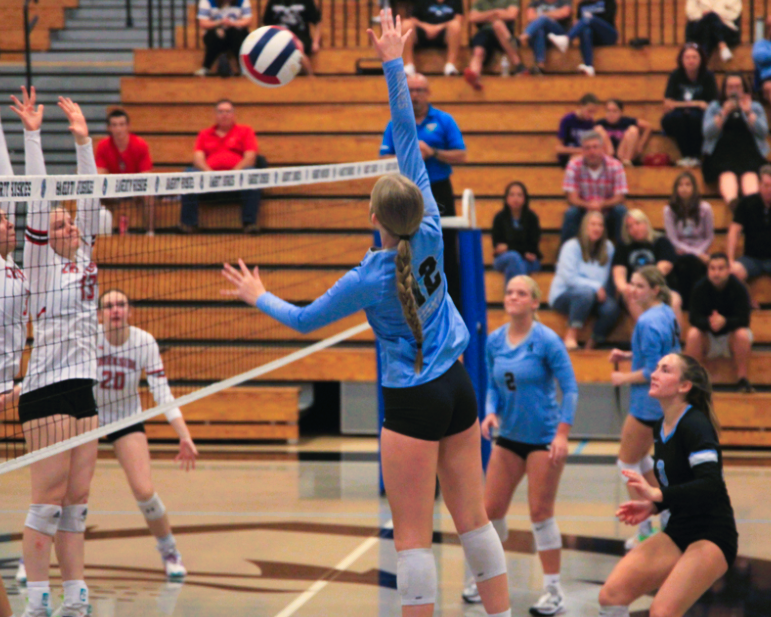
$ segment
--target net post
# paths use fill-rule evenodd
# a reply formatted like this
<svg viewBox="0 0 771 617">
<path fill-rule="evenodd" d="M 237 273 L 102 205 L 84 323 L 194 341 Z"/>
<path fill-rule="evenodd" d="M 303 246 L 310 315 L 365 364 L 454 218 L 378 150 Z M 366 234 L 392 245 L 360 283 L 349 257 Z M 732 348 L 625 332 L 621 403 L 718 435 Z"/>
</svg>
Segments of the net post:
<svg viewBox="0 0 771 617">
<path fill-rule="evenodd" d="M 480 229 L 460 229 L 459 234 L 459 251 L 463 257 L 460 262 L 461 305 L 460 312 L 470 334 L 470 340 L 464 355 L 464 365 L 470 377 L 476 393 L 480 421 L 484 419 L 487 380 L 485 356 L 485 350 L 487 335 L 487 310 L 484 283 L 484 266 L 482 248 L 482 235 Z M 486 469 L 491 451 L 491 442 L 482 438 L 481 445 L 483 468 Z"/>
</svg>

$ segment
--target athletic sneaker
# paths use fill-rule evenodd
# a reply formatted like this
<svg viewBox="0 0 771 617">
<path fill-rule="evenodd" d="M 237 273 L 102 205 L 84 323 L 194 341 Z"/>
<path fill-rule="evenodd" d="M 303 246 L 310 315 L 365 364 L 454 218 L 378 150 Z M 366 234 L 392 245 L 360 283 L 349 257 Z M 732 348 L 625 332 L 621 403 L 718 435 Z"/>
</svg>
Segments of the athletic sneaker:
<svg viewBox="0 0 771 617">
<path fill-rule="evenodd" d="M 457 68 L 454 64 L 448 62 L 448 63 L 445 64 L 443 72 L 445 76 L 454 76 L 459 75 L 459 72 Z"/>
<path fill-rule="evenodd" d="M 62 604 L 50 617 L 88 617 L 91 613 L 92 609 L 90 604 L 81 604 L 69 606 Z"/>
<path fill-rule="evenodd" d="M 544 595 L 530 608 L 530 614 L 537 616 L 549 616 L 558 614 L 564 612 L 565 608 L 564 603 L 564 599 L 561 590 L 558 586 L 550 585 L 546 587 Z"/>
<path fill-rule="evenodd" d="M 551 33 L 547 35 L 547 37 L 561 53 L 565 53 L 569 47 L 570 41 L 568 35 L 560 35 Z"/>
<path fill-rule="evenodd" d="M 482 90 L 483 87 L 480 81 L 480 74 L 476 72 L 469 67 L 464 69 L 464 78 L 469 85 L 475 90 L 478 91 Z"/>
<path fill-rule="evenodd" d="M 162 555 L 162 560 L 165 568 L 166 574 L 169 579 L 179 579 L 183 578 L 187 575 L 187 571 L 182 563 L 181 556 L 178 551 L 173 551 L 166 554 Z"/>
<path fill-rule="evenodd" d="M 15 577 L 16 582 L 20 585 L 26 585 L 27 581 L 27 576 L 26 569 L 22 558 L 21 560 L 20 558 L 18 567 L 16 572 Z"/>
<path fill-rule="evenodd" d="M 652 526 L 652 531 L 649 533 L 641 533 L 639 532 L 625 541 L 625 550 L 628 552 L 647 539 L 658 533 L 658 529 Z"/>
<path fill-rule="evenodd" d="M 462 593 L 462 598 L 466 603 L 471 604 L 478 604 L 482 602 L 481 598 L 479 594 L 476 582 L 472 579 L 467 585 L 464 589 Z"/>
<path fill-rule="evenodd" d="M 595 77 L 595 71 L 594 67 L 582 63 L 578 65 L 577 70 L 582 73 L 590 77 Z"/>
<path fill-rule="evenodd" d="M 733 55 L 730 49 L 726 46 L 720 50 L 720 57 L 723 62 L 729 62 L 733 57 Z"/>
<path fill-rule="evenodd" d="M 27 604 L 24 612 L 21 617 L 51 617 L 51 611 L 47 608 L 43 608 L 36 610 L 30 608 L 29 604 Z"/>
</svg>

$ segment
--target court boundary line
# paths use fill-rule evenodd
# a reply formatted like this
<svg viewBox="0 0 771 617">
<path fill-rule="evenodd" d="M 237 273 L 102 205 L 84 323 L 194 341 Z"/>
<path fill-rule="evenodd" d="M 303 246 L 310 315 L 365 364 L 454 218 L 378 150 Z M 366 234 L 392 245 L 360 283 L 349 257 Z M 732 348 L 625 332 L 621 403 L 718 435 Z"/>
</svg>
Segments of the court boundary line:
<svg viewBox="0 0 771 617">
<path fill-rule="evenodd" d="M 290 617 L 312 599 L 330 583 L 334 581 L 334 578 L 318 579 L 304 592 L 278 613 L 274 617 Z M 381 537 L 380 534 L 382 529 L 393 529 L 393 521 L 389 520 L 378 531 L 377 535 L 369 537 L 350 553 L 339 562 L 333 569 L 337 572 L 344 572 L 357 560 L 380 541 Z"/>
</svg>

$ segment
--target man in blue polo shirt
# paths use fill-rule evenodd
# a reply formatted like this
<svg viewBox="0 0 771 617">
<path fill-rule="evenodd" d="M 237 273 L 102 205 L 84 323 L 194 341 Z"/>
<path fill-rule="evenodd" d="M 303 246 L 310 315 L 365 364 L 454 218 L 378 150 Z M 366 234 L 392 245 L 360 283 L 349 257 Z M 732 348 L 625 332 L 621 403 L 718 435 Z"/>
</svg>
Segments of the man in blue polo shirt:
<svg viewBox="0 0 771 617">
<path fill-rule="evenodd" d="M 466 148 L 460 130 L 451 115 L 434 107 L 429 103 L 430 91 L 427 78 L 419 73 L 406 78 L 416 119 L 419 143 L 431 185 L 432 193 L 435 198 L 442 216 L 456 216 L 454 195 L 451 179 L 452 165 L 465 163 L 467 159 Z M 457 233 L 453 230 L 445 230 L 443 234 L 445 247 L 445 273 L 447 278 L 449 293 L 457 307 L 460 307 L 460 294 L 457 240 Z M 385 130 L 380 151 L 380 156 L 394 156 L 395 152 L 391 121 Z"/>
</svg>

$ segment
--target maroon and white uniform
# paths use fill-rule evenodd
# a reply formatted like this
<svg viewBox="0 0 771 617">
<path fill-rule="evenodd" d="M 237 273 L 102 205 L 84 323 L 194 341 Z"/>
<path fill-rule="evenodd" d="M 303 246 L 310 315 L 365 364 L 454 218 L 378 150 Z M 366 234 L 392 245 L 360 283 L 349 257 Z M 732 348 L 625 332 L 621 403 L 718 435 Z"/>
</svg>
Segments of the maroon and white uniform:
<svg viewBox="0 0 771 617">
<path fill-rule="evenodd" d="M 140 413 L 142 408 L 138 390 L 142 372 L 144 369 L 150 390 L 157 404 L 162 404 L 174 400 L 166 378 L 158 344 L 152 335 L 141 329 L 131 326 L 128 339 L 122 346 L 112 346 L 105 336 L 103 327 L 99 325 L 97 340 L 98 383 L 94 389 L 99 415 L 99 422 L 101 426 Z M 179 408 L 174 408 L 165 413 L 169 422 L 183 415 Z"/>
<path fill-rule="evenodd" d="M 50 247 L 48 238 L 50 206 L 48 201 L 29 201 L 24 250 L 24 271 L 29 281 L 30 297 L 30 316 L 33 322 L 34 343 L 27 371 L 22 384 L 22 392 L 27 393 L 49 385 L 72 379 L 90 379 L 95 381 L 97 377 L 96 362 L 97 306 L 98 300 L 97 267 L 92 260 L 92 252 L 98 228 L 100 202 L 96 199 L 78 199 L 75 222 L 80 230 L 81 244 L 73 261 L 61 257 Z M 40 138 L 40 131 L 25 131 L 25 161 L 28 175 L 46 175 Z M 88 175 L 97 173 L 91 140 L 86 145 L 76 146 L 78 174 Z"/>
</svg>

